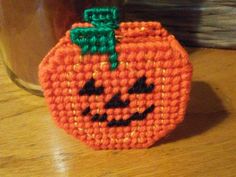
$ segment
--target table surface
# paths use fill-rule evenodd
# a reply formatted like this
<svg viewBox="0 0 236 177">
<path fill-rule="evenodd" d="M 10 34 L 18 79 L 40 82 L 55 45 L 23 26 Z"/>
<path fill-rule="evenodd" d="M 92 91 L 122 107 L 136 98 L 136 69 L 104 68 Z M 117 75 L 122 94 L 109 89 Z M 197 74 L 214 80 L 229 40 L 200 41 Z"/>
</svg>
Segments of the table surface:
<svg viewBox="0 0 236 177">
<path fill-rule="evenodd" d="M 236 106 L 236 51 L 209 49 L 191 49 L 189 51 L 194 70 L 190 103 L 188 109 L 186 117 L 183 123 L 174 131 L 170 135 L 163 139 L 152 148 L 139 150 L 107 151 L 94 151 L 56 127 L 50 115 L 45 103 L 44 98 L 32 95 L 14 85 L 7 76 L 1 62 L 0 67 L 0 177 L 10 177 L 14 176 L 21 177 L 76 177 L 74 176 L 84 177 L 170 177 L 235 177 L 236 171 L 236 114 L 235 110 Z"/>
</svg>

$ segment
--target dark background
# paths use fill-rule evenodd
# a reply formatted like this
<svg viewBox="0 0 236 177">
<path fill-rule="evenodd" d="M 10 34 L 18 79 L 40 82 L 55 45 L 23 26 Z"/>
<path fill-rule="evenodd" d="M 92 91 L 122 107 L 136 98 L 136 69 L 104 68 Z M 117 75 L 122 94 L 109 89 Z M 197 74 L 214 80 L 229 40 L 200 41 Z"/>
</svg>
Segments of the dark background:
<svg viewBox="0 0 236 177">
<path fill-rule="evenodd" d="M 159 21 L 173 34 L 184 44 L 188 46 L 206 47 L 219 48 L 223 48 L 236 49 L 236 30 L 236 19 L 235 21 L 236 13 L 236 0 L 183 0 L 179 1 L 173 0 L 110 0 L 112 1 L 104 0 L 98 0 L 96 5 L 114 5 L 119 6 L 122 12 L 122 21 L 143 20 L 152 20 Z"/>
</svg>

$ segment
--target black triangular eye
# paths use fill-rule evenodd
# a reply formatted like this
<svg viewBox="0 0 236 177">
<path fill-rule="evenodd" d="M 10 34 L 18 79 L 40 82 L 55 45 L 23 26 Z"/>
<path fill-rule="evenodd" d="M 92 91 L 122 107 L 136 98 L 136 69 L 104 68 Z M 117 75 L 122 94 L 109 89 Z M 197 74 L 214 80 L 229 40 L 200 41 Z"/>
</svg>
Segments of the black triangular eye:
<svg viewBox="0 0 236 177">
<path fill-rule="evenodd" d="M 85 84 L 81 90 L 79 91 L 79 95 L 90 95 L 88 96 L 93 95 L 99 95 L 103 93 L 104 92 L 104 88 L 103 86 L 97 87 L 95 87 L 95 81 L 93 78 L 91 79 L 85 83 Z"/>
<path fill-rule="evenodd" d="M 144 76 L 140 78 L 134 83 L 134 84 L 128 91 L 128 93 L 132 94 L 137 93 L 150 93 L 152 92 L 154 88 L 154 84 L 147 85 L 146 82 L 146 77 Z"/>
</svg>

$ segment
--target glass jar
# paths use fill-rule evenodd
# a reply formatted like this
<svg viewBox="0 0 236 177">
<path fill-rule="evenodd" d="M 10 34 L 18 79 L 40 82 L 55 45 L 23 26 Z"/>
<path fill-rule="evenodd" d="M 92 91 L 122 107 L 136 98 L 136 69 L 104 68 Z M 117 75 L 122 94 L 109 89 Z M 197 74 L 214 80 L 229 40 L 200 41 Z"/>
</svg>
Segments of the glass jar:
<svg viewBox="0 0 236 177">
<path fill-rule="evenodd" d="M 90 0 L 17 0 L 6 0 L 4 1 L 0 1 L 0 54 L 9 76 L 17 85 L 37 95 L 42 95 L 38 80 L 38 65 L 42 59 L 50 49 L 73 23 L 80 20 L 80 17 L 84 9 L 94 5 L 94 2 Z"/>
</svg>

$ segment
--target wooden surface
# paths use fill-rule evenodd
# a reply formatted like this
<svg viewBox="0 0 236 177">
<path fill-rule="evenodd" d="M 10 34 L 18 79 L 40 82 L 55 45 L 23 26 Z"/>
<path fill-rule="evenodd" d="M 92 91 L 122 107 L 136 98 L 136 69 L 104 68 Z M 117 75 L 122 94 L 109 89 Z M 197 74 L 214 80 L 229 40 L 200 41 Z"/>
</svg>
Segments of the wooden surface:
<svg viewBox="0 0 236 177">
<path fill-rule="evenodd" d="M 234 17 L 236 16 L 236 1 L 234 0 L 189 0 L 180 0 L 182 1 L 168 0 L 125 0 L 125 7 L 124 12 L 126 20 L 132 19 L 133 20 L 157 20 L 161 22 L 171 32 L 180 40 L 186 44 L 190 46 L 202 46 L 209 47 L 228 48 L 232 48 L 236 49 L 236 29 L 236 21 Z"/>
<path fill-rule="evenodd" d="M 207 177 L 235 177 L 236 171 L 236 69 L 236 51 L 232 51 L 208 49 L 190 49 L 190 54 L 194 69 L 191 98 L 186 119 L 178 128 L 167 137 L 150 149 L 136 150 L 114 151 L 94 151 L 57 128 L 51 118 L 43 98 L 31 95 L 13 84 L 7 77 L 1 63 L 0 68 L 0 177 L 7 177 L 99 177 Z"/>
</svg>

